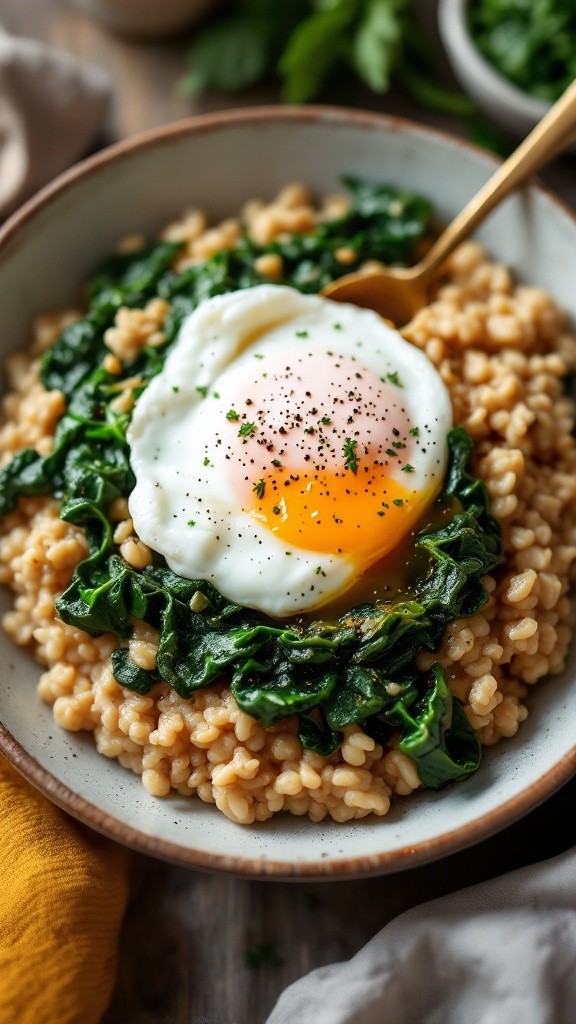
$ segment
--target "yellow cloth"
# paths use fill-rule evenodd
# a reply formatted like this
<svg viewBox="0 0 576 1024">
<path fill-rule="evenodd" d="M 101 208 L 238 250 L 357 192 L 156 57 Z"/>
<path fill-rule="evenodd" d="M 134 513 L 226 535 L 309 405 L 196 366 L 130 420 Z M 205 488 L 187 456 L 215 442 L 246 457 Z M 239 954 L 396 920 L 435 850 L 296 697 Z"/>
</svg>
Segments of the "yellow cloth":
<svg viewBox="0 0 576 1024">
<path fill-rule="evenodd" d="M 0 1024 L 97 1024 L 108 1005 L 114 981 L 119 930 L 128 895 L 128 873 L 132 856 L 128 850 L 114 844 L 76 822 L 30 786 L 4 759 L 0 758 Z"/>
</svg>

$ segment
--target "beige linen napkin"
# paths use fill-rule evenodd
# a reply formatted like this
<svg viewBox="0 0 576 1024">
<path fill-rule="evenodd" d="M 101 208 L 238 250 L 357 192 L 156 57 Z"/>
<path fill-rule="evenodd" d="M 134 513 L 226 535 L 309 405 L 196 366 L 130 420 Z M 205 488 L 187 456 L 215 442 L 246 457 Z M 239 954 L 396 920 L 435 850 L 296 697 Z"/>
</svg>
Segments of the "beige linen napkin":
<svg viewBox="0 0 576 1024">
<path fill-rule="evenodd" d="M 489 1024 L 574 1024 L 576 1017 L 576 847 L 554 859 L 507 874 L 415 908 L 392 921 L 350 961 L 319 968 L 293 984 L 282 995 L 265 1024 Z"/>
<path fill-rule="evenodd" d="M 0 26 L 0 218 L 9 213 L 22 201 L 84 154 L 95 137 L 102 123 L 110 93 L 110 81 L 106 72 L 94 66 L 81 63 L 70 55 L 33 40 L 9 35 Z"/>
</svg>

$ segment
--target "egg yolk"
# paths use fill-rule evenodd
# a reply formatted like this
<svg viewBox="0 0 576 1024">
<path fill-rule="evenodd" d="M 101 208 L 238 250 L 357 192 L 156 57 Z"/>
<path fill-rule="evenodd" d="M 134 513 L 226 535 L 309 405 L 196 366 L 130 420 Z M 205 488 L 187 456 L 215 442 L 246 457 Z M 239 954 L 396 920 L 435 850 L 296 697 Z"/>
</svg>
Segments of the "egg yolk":
<svg viewBox="0 0 576 1024">
<path fill-rule="evenodd" d="M 402 388 L 393 373 L 383 380 L 351 357 L 320 351 L 301 351 L 290 361 L 284 355 L 267 355 L 259 373 L 252 370 L 234 378 L 234 390 L 221 398 L 231 402 L 225 439 L 228 477 L 243 511 L 271 530 L 283 542 L 305 550 L 344 555 L 358 565 L 367 565 L 391 551 L 412 528 L 440 486 L 427 483 L 423 489 L 414 486 L 418 453 L 413 429 L 402 399 Z"/>
</svg>

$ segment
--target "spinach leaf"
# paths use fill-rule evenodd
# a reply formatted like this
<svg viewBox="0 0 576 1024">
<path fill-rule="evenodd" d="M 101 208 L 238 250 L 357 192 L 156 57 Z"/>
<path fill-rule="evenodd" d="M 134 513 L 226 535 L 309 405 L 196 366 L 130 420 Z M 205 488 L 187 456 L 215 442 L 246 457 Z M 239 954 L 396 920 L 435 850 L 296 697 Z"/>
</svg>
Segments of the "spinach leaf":
<svg viewBox="0 0 576 1024">
<path fill-rule="evenodd" d="M 432 667 L 428 688 L 416 704 L 408 711 L 402 701 L 398 702 L 394 709 L 401 719 L 403 728 L 398 748 L 416 763 L 420 779 L 425 787 L 432 789 L 440 789 L 450 781 L 460 779 L 471 773 L 478 767 L 480 759 L 480 744 L 478 736 L 469 723 L 461 705 L 452 695 L 447 685 L 443 668 L 438 663 Z"/>
<path fill-rule="evenodd" d="M 71 398 L 77 387 L 94 369 L 106 353 L 103 339 L 105 331 L 113 325 L 116 313 L 121 306 L 136 307 L 141 306 L 156 293 L 156 286 L 181 246 L 176 243 L 160 243 L 145 248 L 135 253 L 115 254 L 92 280 L 89 291 L 89 312 L 85 318 L 66 327 L 56 342 L 45 354 L 42 361 L 41 381 L 48 390 L 60 389 L 66 398 Z"/>
<path fill-rule="evenodd" d="M 320 711 L 318 711 L 314 713 L 304 713 L 300 715 L 298 737 L 305 748 L 313 750 L 324 757 L 329 757 L 337 751 L 341 743 L 342 736 L 340 732 L 331 729 L 327 724 Z"/>
</svg>

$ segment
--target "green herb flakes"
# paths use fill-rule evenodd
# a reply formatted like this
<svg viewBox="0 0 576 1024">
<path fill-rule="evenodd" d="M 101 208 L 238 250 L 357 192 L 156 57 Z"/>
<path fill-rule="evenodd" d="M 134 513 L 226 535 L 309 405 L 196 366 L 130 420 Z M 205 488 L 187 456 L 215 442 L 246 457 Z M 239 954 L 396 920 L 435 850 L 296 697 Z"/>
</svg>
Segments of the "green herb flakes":
<svg viewBox="0 0 576 1024">
<path fill-rule="evenodd" d="M 345 460 L 345 465 L 353 474 L 357 474 L 357 468 L 358 464 L 356 454 L 356 450 L 358 442 L 354 439 L 346 438 L 343 448 L 343 452 Z"/>
</svg>

